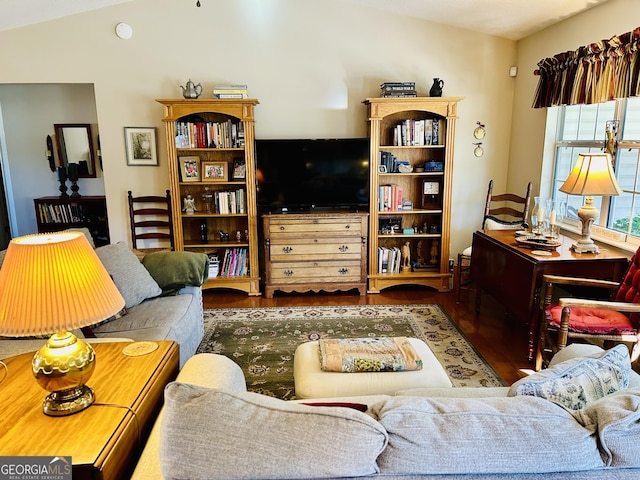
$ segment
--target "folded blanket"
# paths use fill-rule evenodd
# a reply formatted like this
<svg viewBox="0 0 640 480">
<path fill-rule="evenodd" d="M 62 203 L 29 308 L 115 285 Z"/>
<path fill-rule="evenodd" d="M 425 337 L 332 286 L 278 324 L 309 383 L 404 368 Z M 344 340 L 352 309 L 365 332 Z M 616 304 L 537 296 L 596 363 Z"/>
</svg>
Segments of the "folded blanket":
<svg viewBox="0 0 640 480">
<path fill-rule="evenodd" d="M 416 370 L 422 370 L 422 361 L 406 337 L 384 337 L 380 338 L 319 339 L 320 362 L 322 370 L 338 372 L 374 372 Z"/>
<path fill-rule="evenodd" d="M 208 279 L 208 258 L 206 254 L 186 251 L 165 251 L 151 253 L 144 256 L 142 263 L 163 291 L 162 296 L 174 295 L 182 288 L 186 286 L 200 286 Z"/>
</svg>

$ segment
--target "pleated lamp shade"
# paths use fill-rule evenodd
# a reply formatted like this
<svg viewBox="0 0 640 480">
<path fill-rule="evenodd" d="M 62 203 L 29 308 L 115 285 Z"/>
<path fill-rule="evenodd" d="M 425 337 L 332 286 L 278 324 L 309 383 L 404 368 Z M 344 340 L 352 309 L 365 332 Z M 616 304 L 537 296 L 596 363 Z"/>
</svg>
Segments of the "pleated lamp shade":
<svg viewBox="0 0 640 480">
<path fill-rule="evenodd" d="M 590 153 L 588 154 L 579 154 L 575 165 L 569 176 L 559 190 L 565 193 L 573 195 L 590 196 L 615 196 L 623 193 L 621 188 L 618 183 L 612 165 L 610 153 Z"/>
<path fill-rule="evenodd" d="M 98 323 L 119 312 L 126 303 L 94 251 L 81 231 L 30 235 L 13 239 L 10 243 L 0 271 L 0 335 L 12 337 L 46 335 L 80 328 Z"/>
</svg>

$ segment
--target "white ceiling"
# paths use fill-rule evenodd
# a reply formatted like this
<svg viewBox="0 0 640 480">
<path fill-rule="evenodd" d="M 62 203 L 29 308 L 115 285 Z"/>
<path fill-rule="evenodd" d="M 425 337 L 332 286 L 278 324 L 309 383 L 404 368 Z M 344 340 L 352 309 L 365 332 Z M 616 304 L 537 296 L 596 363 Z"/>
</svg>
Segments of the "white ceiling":
<svg viewBox="0 0 640 480">
<path fill-rule="evenodd" d="M 516 40 L 536 32 L 562 20 L 609 0 L 341 0 L 348 2 L 412 17 L 423 18 L 435 22 Z M 133 0 L 0 0 L 0 31 L 37 23 Z M 190 4 L 195 9 L 196 0 L 175 0 Z M 199 0 L 203 4 L 211 0 Z"/>
</svg>

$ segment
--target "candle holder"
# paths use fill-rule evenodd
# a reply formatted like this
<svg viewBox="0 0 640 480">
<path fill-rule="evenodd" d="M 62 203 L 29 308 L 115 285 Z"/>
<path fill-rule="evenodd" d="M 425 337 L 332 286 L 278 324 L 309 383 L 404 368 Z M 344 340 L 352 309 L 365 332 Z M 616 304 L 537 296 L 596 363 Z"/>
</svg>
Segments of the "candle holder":
<svg viewBox="0 0 640 480">
<path fill-rule="evenodd" d="M 62 166 L 57 168 L 58 181 L 60 182 L 59 191 L 61 192 L 59 198 L 68 198 L 69 196 L 67 192 L 68 189 L 66 185 L 67 173 L 66 168 Z"/>
<path fill-rule="evenodd" d="M 82 196 L 78 193 L 79 187 L 77 183 L 79 176 L 79 168 L 78 164 L 74 163 L 70 163 L 67 165 L 67 169 L 68 179 L 72 182 L 71 189 L 72 192 L 70 196 L 73 197 L 79 197 Z"/>
<path fill-rule="evenodd" d="M 566 203 L 567 202 L 555 200 L 547 199 L 544 215 L 544 235 L 550 238 L 558 238 L 561 224 L 565 215 Z"/>
</svg>

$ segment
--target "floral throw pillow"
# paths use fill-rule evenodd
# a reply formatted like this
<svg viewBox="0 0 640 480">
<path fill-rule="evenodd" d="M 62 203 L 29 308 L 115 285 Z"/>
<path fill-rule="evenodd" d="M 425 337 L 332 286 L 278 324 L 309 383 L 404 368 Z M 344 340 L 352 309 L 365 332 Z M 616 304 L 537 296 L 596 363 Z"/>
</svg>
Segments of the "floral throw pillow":
<svg viewBox="0 0 640 480">
<path fill-rule="evenodd" d="M 551 368 L 535 373 L 516 382 L 510 387 L 508 396 L 525 395 L 535 396 L 546 399 L 559 405 L 570 411 L 575 411 L 585 408 L 588 403 L 620 390 L 627 389 L 630 373 L 630 359 L 628 350 L 625 345 L 620 344 L 604 352 L 592 356 L 572 359 L 558 364 Z"/>
</svg>

